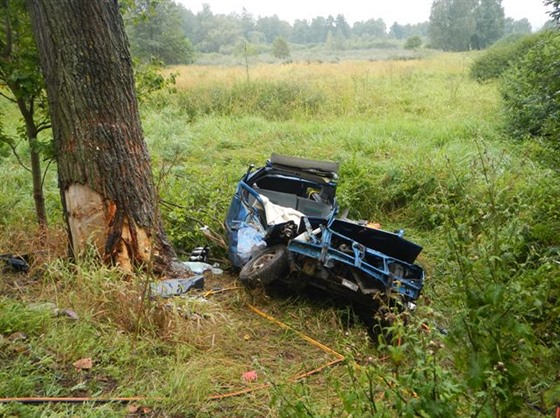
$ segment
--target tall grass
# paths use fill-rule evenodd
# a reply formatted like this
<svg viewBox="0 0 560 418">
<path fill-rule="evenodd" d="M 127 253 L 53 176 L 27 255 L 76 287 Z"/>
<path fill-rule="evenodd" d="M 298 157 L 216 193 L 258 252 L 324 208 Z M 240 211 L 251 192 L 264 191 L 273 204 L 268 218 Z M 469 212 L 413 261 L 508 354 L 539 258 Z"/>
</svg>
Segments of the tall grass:
<svg viewBox="0 0 560 418">
<path fill-rule="evenodd" d="M 170 224 L 181 245 L 192 247 L 205 238 L 195 230 L 201 225 L 191 219 L 196 218 L 218 230 L 237 179 L 251 163 L 262 164 L 272 151 L 305 157 L 336 160 L 342 162 L 339 201 L 357 218 L 427 226 L 430 222 L 423 200 L 433 192 L 439 176 L 446 176 L 446 161 L 458 164 L 468 161 L 474 138 L 481 137 L 493 141 L 499 137 L 497 104 L 499 99 L 493 87 L 473 82 L 468 75 L 469 55 L 443 54 L 437 57 L 419 61 L 345 62 L 334 64 L 288 64 L 280 66 L 262 65 L 251 69 L 251 80 L 247 82 L 243 68 L 191 66 L 175 68 L 177 93 L 157 95 L 144 110 L 144 125 L 157 171 L 169 173 L 161 189 L 165 199 L 188 209 L 177 208 L 170 212 Z M 215 175 L 200 182 L 200 174 L 210 171 Z"/>
<path fill-rule="evenodd" d="M 261 65 L 250 70 L 251 77 L 248 83 L 243 68 L 226 67 L 211 71 L 208 67 L 175 67 L 178 94 L 173 98 L 164 95 L 165 104 L 174 99 L 173 106 L 192 120 L 205 115 L 240 116 L 258 115 L 270 120 L 353 117 L 378 119 L 388 117 L 392 112 L 420 118 L 451 118 L 462 110 L 475 111 L 474 116 L 486 111 L 496 104 L 496 97 L 484 93 L 492 89 L 470 82 L 465 76 L 470 58 L 458 59 L 454 56 L 443 56 L 429 60 L 417 61 L 344 62 L 336 64 L 311 64 Z M 434 83 L 439 83 L 441 88 L 433 89 Z M 154 100 L 157 104 L 164 105 L 162 100 Z"/>
</svg>

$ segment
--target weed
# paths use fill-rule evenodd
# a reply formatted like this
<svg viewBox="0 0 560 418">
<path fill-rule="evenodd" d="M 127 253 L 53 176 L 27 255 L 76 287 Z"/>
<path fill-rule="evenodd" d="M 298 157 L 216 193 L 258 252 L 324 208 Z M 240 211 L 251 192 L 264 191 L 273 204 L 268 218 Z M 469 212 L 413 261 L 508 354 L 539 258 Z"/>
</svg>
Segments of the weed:
<svg viewBox="0 0 560 418">
<path fill-rule="evenodd" d="M 49 317 L 48 312 L 42 309 L 31 309 L 19 303 L 3 297 L 0 301 L 0 334 L 9 336 L 15 333 L 22 333 L 21 339 L 24 339 L 32 335 L 36 336 L 40 334 L 43 329 L 48 325 Z M 17 334 L 12 339 L 18 339 Z"/>
</svg>

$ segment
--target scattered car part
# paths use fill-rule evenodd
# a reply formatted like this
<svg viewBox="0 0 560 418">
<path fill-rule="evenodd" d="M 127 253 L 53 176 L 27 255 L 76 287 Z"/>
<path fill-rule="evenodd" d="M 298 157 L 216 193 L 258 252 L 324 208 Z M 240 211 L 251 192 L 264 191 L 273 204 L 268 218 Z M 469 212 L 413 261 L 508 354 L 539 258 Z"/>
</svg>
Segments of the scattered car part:
<svg viewBox="0 0 560 418">
<path fill-rule="evenodd" d="M 4 254 L 0 256 L 0 260 L 4 261 L 5 264 L 2 271 L 9 270 L 16 272 L 28 272 L 30 268 L 28 261 L 26 260 L 27 256 L 18 256 L 10 254 Z"/>
<path fill-rule="evenodd" d="M 199 262 L 208 263 L 210 255 L 210 249 L 207 245 L 203 247 L 197 247 L 193 249 L 189 258 L 189 261 L 195 262 Z"/>
<path fill-rule="evenodd" d="M 188 279 L 169 279 L 151 283 L 150 288 L 150 294 L 153 296 L 159 296 L 164 298 L 168 298 L 174 296 L 178 296 L 186 293 L 192 289 L 204 289 L 204 275 L 199 275 Z"/>
</svg>

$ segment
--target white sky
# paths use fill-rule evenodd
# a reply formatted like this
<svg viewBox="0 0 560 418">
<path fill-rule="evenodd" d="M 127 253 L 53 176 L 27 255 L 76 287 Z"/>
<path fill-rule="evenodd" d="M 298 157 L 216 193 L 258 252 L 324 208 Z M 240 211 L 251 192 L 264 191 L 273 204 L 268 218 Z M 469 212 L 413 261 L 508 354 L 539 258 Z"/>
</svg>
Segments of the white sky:
<svg viewBox="0 0 560 418">
<path fill-rule="evenodd" d="M 243 7 L 256 18 L 276 15 L 281 19 L 292 23 L 296 19 L 311 19 L 318 16 L 324 16 L 342 14 L 351 25 L 356 21 L 361 21 L 373 18 L 382 18 L 388 28 L 396 21 L 401 24 L 425 22 L 429 20 L 430 11 L 432 0 L 343 0 L 339 1 L 327 0 L 278 0 L 274 1 L 266 0 L 176 0 L 195 13 L 201 10 L 203 2 L 209 4 L 213 14 L 228 14 L 234 12 L 241 13 Z M 531 23 L 534 29 L 539 29 L 548 20 L 547 9 L 543 4 L 542 0 L 502 0 L 506 17 L 513 17 L 516 21 L 526 17 Z"/>
</svg>

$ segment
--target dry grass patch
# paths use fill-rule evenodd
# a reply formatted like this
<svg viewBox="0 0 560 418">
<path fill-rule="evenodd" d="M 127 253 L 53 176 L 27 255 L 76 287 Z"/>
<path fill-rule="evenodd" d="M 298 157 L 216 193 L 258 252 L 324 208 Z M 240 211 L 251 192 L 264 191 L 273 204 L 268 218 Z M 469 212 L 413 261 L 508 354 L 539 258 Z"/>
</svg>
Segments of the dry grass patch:
<svg viewBox="0 0 560 418">
<path fill-rule="evenodd" d="M 287 81 L 306 84 L 311 82 L 322 84 L 326 81 L 335 83 L 340 82 L 351 82 L 358 77 L 405 77 L 415 72 L 438 74 L 467 74 L 469 66 L 473 59 L 467 54 L 439 54 L 430 58 L 419 60 L 354 61 L 350 60 L 337 63 L 289 63 L 280 65 L 276 64 L 258 64 L 249 68 L 250 79 L 254 81 Z M 241 66 L 224 67 L 192 65 L 188 66 L 174 66 L 166 69 L 165 74 L 177 73 L 176 86 L 179 90 L 186 90 L 213 85 L 231 86 L 239 81 L 247 81 L 246 69 Z"/>
</svg>

